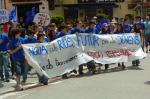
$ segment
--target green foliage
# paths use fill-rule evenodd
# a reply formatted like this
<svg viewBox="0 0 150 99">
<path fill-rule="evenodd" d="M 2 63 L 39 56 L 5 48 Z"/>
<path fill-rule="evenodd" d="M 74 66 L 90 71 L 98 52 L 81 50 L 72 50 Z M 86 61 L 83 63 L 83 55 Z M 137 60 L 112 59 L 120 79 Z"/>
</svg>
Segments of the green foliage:
<svg viewBox="0 0 150 99">
<path fill-rule="evenodd" d="M 125 17 L 128 17 L 130 19 L 134 19 L 134 14 L 126 14 Z"/>
<path fill-rule="evenodd" d="M 56 23 L 54 24 L 58 25 L 64 22 L 64 18 L 61 16 L 52 16 L 51 19 L 51 23 Z"/>
<path fill-rule="evenodd" d="M 104 18 L 107 19 L 109 18 L 109 16 L 103 13 L 99 13 L 95 16 L 97 17 L 97 22 L 98 22 L 102 19 Z"/>
</svg>

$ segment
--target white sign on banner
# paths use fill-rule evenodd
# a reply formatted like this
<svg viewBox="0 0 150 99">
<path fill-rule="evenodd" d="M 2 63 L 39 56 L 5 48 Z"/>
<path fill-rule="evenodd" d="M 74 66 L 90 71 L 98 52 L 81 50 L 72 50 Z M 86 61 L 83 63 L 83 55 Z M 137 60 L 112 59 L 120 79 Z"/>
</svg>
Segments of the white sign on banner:
<svg viewBox="0 0 150 99">
<path fill-rule="evenodd" d="M 0 9 L 0 24 L 5 23 L 9 21 L 9 11 L 5 9 Z"/>
<path fill-rule="evenodd" d="M 87 34 L 79 34 L 67 35 L 63 37 L 57 39 L 49 43 L 45 43 L 27 44 L 23 45 L 23 48 L 25 52 L 25 56 L 29 64 L 35 68 L 40 75 L 44 74 L 48 76 L 49 78 L 61 75 L 68 72 L 72 71 L 72 70 L 77 68 L 80 64 L 86 63 L 93 60 L 98 63 L 105 64 L 115 63 L 122 62 L 127 62 L 132 61 L 138 59 L 142 59 L 146 57 L 146 53 L 144 53 L 141 47 L 141 43 L 139 34 L 125 33 L 127 34 L 119 34 L 107 35 Z"/>
<path fill-rule="evenodd" d="M 34 18 L 33 23 L 34 21 L 37 25 L 41 26 L 45 26 L 49 25 L 50 21 L 50 16 L 48 14 L 44 13 L 37 13 Z"/>
</svg>

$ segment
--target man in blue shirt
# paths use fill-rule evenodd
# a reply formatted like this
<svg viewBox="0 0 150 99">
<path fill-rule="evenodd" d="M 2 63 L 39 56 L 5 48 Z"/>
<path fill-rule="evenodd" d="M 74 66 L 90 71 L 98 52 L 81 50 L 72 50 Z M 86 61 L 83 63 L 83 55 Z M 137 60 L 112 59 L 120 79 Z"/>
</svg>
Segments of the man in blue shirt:
<svg viewBox="0 0 150 99">
<path fill-rule="evenodd" d="M 35 32 L 29 29 L 27 32 L 27 36 L 24 40 L 24 44 L 35 43 L 37 43 L 37 39 L 34 37 Z M 29 64 L 25 63 L 25 71 L 24 71 L 22 83 L 25 83 L 27 79 L 28 70 L 29 72 L 32 68 Z"/>
<path fill-rule="evenodd" d="M 96 27 L 95 22 L 94 20 L 91 20 L 89 24 L 89 28 L 88 26 L 87 29 L 86 28 L 85 33 L 90 33 L 93 34 L 91 33 L 95 34 L 99 34 L 99 32 Z"/>
<path fill-rule="evenodd" d="M 9 61 L 9 55 L 7 51 L 7 49 L 8 51 L 7 46 L 9 42 L 8 36 L 7 35 L 3 33 L 4 34 L 0 34 L 0 74 L 1 80 L 6 80 L 4 81 L 9 82 L 9 73 L 8 69 Z"/>
<path fill-rule="evenodd" d="M 149 44 L 150 46 L 150 17 L 148 16 L 146 16 L 146 21 L 144 22 L 145 26 L 145 40 L 146 52 L 150 51 Z"/>
<path fill-rule="evenodd" d="M 70 31 L 69 34 L 81 33 L 85 33 L 84 32 L 82 29 L 82 22 L 80 21 L 76 21 L 78 22 L 74 23 L 73 27 Z"/>
<path fill-rule="evenodd" d="M 25 65 L 24 67 L 25 61 L 25 59 L 24 52 L 21 45 L 22 44 L 24 43 L 24 40 L 20 37 L 21 33 L 20 29 L 14 29 L 12 30 L 11 31 L 11 32 L 14 38 L 11 39 L 9 45 L 9 52 L 12 56 L 12 58 L 14 62 L 15 66 L 16 80 L 17 83 L 16 88 L 17 91 L 23 90 L 23 87 L 22 89 L 20 78 L 21 80 L 21 75 L 23 75 L 25 70 Z"/>
<path fill-rule="evenodd" d="M 132 29 L 132 27 L 128 22 L 126 18 L 124 21 L 123 28 L 123 32 L 126 33 L 130 33 Z"/>
</svg>

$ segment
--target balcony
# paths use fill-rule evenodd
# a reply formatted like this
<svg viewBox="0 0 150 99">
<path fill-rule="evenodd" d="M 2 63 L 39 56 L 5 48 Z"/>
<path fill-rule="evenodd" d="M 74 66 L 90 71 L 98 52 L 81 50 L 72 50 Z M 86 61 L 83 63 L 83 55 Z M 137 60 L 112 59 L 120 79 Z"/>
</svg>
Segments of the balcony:
<svg viewBox="0 0 150 99">
<path fill-rule="evenodd" d="M 36 4 L 34 3 L 38 4 L 36 3 L 41 3 L 41 0 L 11 0 L 9 1 L 13 4 Z"/>
</svg>

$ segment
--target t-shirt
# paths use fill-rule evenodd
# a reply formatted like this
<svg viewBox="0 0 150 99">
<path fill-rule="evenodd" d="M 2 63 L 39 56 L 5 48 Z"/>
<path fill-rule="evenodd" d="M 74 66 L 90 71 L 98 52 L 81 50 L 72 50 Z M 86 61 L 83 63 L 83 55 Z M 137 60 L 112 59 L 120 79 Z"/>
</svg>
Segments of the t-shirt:
<svg viewBox="0 0 150 99">
<path fill-rule="evenodd" d="M 29 37 L 25 38 L 24 42 L 25 44 L 32 43 L 36 43 L 37 41 L 37 39 L 33 37 L 34 38 L 27 38 Z"/>
<path fill-rule="evenodd" d="M 145 34 L 150 34 L 150 22 L 144 22 L 145 26 Z"/>
<path fill-rule="evenodd" d="M 65 33 L 61 32 L 57 32 L 56 37 L 57 38 L 59 38 L 66 35 Z"/>
<path fill-rule="evenodd" d="M 81 33 L 85 33 L 84 32 L 82 29 L 72 28 L 69 34 Z"/>
<path fill-rule="evenodd" d="M 18 47 L 22 44 L 24 44 L 24 40 L 21 38 L 13 38 L 15 39 L 11 39 L 9 45 L 9 49 L 12 50 L 16 49 Z M 24 56 L 24 52 L 22 48 L 20 49 L 16 52 L 12 54 L 12 56 L 13 60 L 18 61 L 19 61 L 23 62 L 25 58 Z"/>
<path fill-rule="evenodd" d="M 9 42 L 8 36 L 3 34 L 0 34 L 0 51 L 7 51 L 7 45 Z"/>
<path fill-rule="evenodd" d="M 132 26 L 129 24 L 124 24 L 123 27 L 123 31 L 126 33 L 130 33 L 132 29 Z"/>
<path fill-rule="evenodd" d="M 86 31 L 85 29 L 85 33 L 90 33 L 99 34 L 99 30 L 98 32 L 97 28 L 91 29 L 90 27 L 87 27 Z"/>
</svg>

